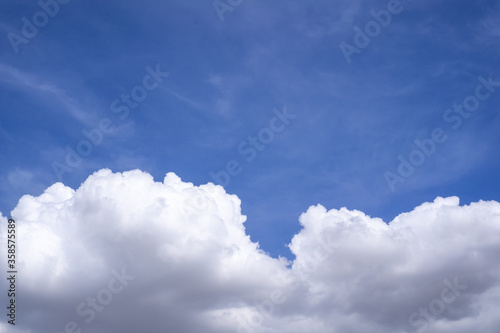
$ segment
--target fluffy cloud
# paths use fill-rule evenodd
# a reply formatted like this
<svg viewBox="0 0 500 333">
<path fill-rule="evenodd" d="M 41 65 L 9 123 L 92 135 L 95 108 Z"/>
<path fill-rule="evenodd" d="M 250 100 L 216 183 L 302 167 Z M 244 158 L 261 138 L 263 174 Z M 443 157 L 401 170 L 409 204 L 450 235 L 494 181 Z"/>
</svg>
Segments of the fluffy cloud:
<svg viewBox="0 0 500 333">
<path fill-rule="evenodd" d="M 299 219 L 303 229 L 291 240 L 290 249 L 296 257 L 293 261 L 270 257 L 251 241 L 244 228 L 245 216 L 241 215 L 239 198 L 212 184 L 197 186 L 183 182 L 173 173 L 167 174 L 163 182 L 155 182 L 149 174 L 139 171 L 120 173 L 102 170 L 89 177 L 76 191 L 59 183 L 49 187 L 40 197 L 24 196 L 12 213 L 18 224 L 19 282 L 18 332 L 111 332 L 294 332 L 411 332 L 427 330 L 431 332 L 498 332 L 500 321 L 495 311 L 500 304 L 500 269 L 497 263 L 500 252 L 500 203 L 483 201 L 460 207 L 458 197 L 438 198 L 399 216 L 389 223 L 346 208 L 328 211 L 321 205 L 310 207 Z M 9 325 L 1 324 L 0 332 L 17 332 Z"/>
<path fill-rule="evenodd" d="M 304 228 L 291 242 L 291 249 L 297 256 L 292 269 L 303 273 L 309 287 L 309 298 L 315 301 L 311 306 L 314 312 L 326 312 L 333 315 L 333 326 L 343 332 L 360 332 L 368 330 L 372 332 L 409 332 L 427 329 L 431 332 L 470 332 L 472 325 L 486 332 L 495 332 L 500 326 L 500 322 L 494 319 L 495 309 L 498 305 L 499 267 L 495 259 L 500 253 L 500 205 L 496 202 L 480 202 L 461 207 L 457 197 L 437 198 L 433 203 L 425 203 L 408 213 L 402 214 L 388 224 L 359 212 L 345 209 L 327 211 L 323 206 L 312 207 L 299 218 Z"/>
</svg>

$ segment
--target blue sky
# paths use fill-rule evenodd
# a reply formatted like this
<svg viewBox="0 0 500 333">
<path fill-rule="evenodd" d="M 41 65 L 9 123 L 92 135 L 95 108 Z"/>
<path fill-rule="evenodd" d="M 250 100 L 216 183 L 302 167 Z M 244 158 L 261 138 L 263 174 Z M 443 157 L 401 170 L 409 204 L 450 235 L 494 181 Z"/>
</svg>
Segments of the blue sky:
<svg viewBox="0 0 500 333">
<path fill-rule="evenodd" d="M 397 215 L 438 196 L 459 196 L 462 203 L 482 200 L 500 200 L 499 110 L 500 88 L 483 86 L 480 90 L 485 98 L 462 122 L 444 120 L 448 109 L 474 95 L 481 78 L 500 83 L 499 59 L 500 9 L 497 1 L 401 1 L 390 22 L 371 38 L 370 44 L 351 55 L 349 64 L 339 45 L 343 42 L 355 46 L 355 26 L 363 30 L 374 18 L 369 12 L 387 10 L 389 1 L 294 1 L 273 2 L 244 0 L 220 18 L 211 1 L 70 1 L 38 28 L 37 35 L 13 46 L 9 32 L 22 36 L 23 16 L 33 23 L 33 15 L 42 9 L 35 1 L 1 1 L 0 94 L 4 111 L 0 114 L 0 210 L 7 217 L 23 194 L 39 195 L 59 179 L 54 170 L 54 162 L 65 164 L 67 146 L 76 150 L 84 131 L 94 130 L 106 118 L 114 126 L 79 164 L 61 177 L 64 184 L 76 189 L 92 173 L 104 167 L 119 172 L 140 168 L 161 181 L 167 172 L 175 172 L 182 180 L 197 185 L 215 181 L 209 173 L 225 170 L 228 161 L 237 161 L 241 169 L 224 188 L 241 199 L 248 234 L 273 256 L 293 256 L 285 245 L 300 228 L 297 217 L 311 205 L 320 203 L 328 209 L 345 207 L 390 221 Z M 400 155 L 407 159 L 416 148 L 415 140 L 428 140 L 437 127 L 447 136 L 404 181 L 391 190 L 384 175 L 388 171 L 397 175 Z M 251 162 L 237 150 L 249 137 L 267 133 L 273 117 L 284 110 L 295 117 L 260 150 Z M 154 89 L 138 88 L 134 92 L 148 94 L 123 120 L 110 104 L 143 83 L 145 76 L 158 68 L 165 75 Z"/>
</svg>

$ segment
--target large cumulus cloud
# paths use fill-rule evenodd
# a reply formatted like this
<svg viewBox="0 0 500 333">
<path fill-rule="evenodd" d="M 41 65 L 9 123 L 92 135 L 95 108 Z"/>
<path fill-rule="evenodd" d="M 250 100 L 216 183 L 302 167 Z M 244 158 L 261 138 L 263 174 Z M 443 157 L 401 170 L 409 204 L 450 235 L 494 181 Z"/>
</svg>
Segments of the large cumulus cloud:
<svg viewBox="0 0 500 333">
<path fill-rule="evenodd" d="M 298 274 L 302 273 L 309 287 L 309 298 L 315 301 L 310 306 L 316 312 L 329 312 L 332 325 L 344 332 L 408 332 L 427 329 L 431 332 L 470 332 L 473 327 L 482 327 L 484 332 L 495 332 L 500 326 L 494 314 L 500 304 L 498 300 L 500 269 L 496 259 L 500 254 L 500 205 L 496 202 L 480 202 L 461 207 L 457 197 L 437 198 L 433 203 L 425 203 L 408 213 L 402 214 L 388 224 L 359 212 L 344 209 L 328 211 L 320 205 L 311 208 L 299 218 L 304 228 L 291 242 L 291 249 L 297 256 L 292 268 Z"/>
<path fill-rule="evenodd" d="M 137 170 L 123 173 L 101 170 L 89 177 L 76 191 L 59 183 L 49 187 L 40 197 L 24 196 L 12 213 L 18 224 L 19 248 L 19 301 L 17 331 L 30 333 L 75 331 L 90 332 L 284 332 L 413 332 L 427 330 L 431 332 L 498 332 L 500 322 L 495 315 L 500 302 L 500 268 L 497 263 L 500 252 L 500 203 L 483 201 L 460 207 L 458 197 L 438 198 L 399 216 L 389 223 L 346 208 L 328 210 L 320 205 L 310 207 L 299 219 L 303 229 L 291 239 L 290 248 L 296 258 L 292 261 L 270 257 L 251 241 L 244 228 L 246 217 L 241 215 L 239 199 L 213 184 L 198 186 L 183 182 L 174 173 L 168 173 L 163 182 L 155 182 L 149 174 Z M 12 326 L 2 323 L 1 332 L 16 332 Z"/>
</svg>

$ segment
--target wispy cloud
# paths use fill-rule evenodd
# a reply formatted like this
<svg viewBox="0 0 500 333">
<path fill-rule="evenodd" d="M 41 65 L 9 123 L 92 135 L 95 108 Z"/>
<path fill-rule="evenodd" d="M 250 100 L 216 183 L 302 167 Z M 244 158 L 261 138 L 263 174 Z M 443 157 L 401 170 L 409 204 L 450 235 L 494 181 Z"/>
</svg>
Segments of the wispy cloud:
<svg viewBox="0 0 500 333">
<path fill-rule="evenodd" d="M 59 112 L 65 113 L 70 115 L 80 122 L 85 126 L 92 125 L 94 120 L 89 111 L 83 109 L 77 99 L 70 97 L 66 91 L 53 84 L 49 80 L 43 79 L 31 73 L 25 72 L 19 69 L 6 64 L 0 64 L 0 81 L 15 89 L 19 89 L 23 91 L 23 93 L 36 99 L 41 100 L 48 105 L 55 104 L 59 106 Z"/>
</svg>

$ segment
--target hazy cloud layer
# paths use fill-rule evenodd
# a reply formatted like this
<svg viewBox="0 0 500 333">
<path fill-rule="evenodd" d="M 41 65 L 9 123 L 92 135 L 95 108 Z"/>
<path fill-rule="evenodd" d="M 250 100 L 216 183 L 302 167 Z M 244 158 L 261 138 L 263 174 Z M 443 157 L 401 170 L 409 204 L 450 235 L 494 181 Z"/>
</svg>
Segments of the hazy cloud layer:
<svg viewBox="0 0 500 333">
<path fill-rule="evenodd" d="M 19 240 L 18 322 L 15 329 L 4 323 L 0 324 L 0 332 L 64 332 L 68 327 L 76 332 L 186 332 L 411 332 L 427 330 L 431 332 L 498 332 L 500 324 L 497 314 L 500 292 L 498 256 L 500 252 L 500 203 L 492 201 L 460 206 L 458 197 L 438 198 L 432 203 L 425 203 L 387 223 L 358 211 L 344 208 L 328 210 L 320 205 L 312 206 L 300 216 L 301 231 L 291 239 L 290 248 L 296 258 L 291 262 L 270 257 L 246 234 L 239 199 L 213 184 L 197 186 L 183 182 L 174 173 L 168 173 L 163 182 L 155 182 L 152 176 L 142 171 L 115 173 L 105 169 L 92 174 L 76 191 L 59 183 L 49 187 L 40 197 L 24 196 L 11 214 L 17 220 Z"/>
</svg>

